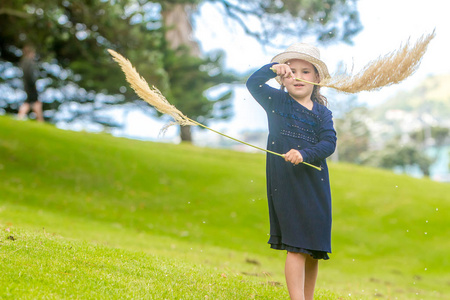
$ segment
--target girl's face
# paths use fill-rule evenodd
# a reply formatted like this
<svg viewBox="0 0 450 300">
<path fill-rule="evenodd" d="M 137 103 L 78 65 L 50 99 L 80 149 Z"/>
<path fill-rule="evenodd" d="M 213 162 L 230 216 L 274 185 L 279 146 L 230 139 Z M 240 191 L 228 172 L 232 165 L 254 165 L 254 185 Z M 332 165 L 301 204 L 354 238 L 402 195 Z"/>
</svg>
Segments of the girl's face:
<svg viewBox="0 0 450 300">
<path fill-rule="evenodd" d="M 295 100 L 299 102 L 303 102 L 310 99 L 314 86 L 315 85 L 310 84 L 300 81 L 294 80 L 297 78 L 312 82 L 319 82 L 319 77 L 312 64 L 304 60 L 294 59 L 287 62 L 293 73 L 295 78 L 283 78 L 282 81 L 283 85 L 285 86 L 287 91 Z"/>
</svg>

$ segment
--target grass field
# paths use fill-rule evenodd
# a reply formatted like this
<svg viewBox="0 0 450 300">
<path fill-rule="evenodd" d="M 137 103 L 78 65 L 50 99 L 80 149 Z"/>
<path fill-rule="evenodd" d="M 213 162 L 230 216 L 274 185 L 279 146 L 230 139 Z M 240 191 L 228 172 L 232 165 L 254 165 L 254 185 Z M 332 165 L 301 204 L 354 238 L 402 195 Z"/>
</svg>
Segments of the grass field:
<svg viewBox="0 0 450 300">
<path fill-rule="evenodd" d="M 63 131 L 46 124 L 16 121 L 8 117 L 0 117 L 0 261 L 2 268 L 0 275 L 0 299 L 288 299 L 283 273 L 285 252 L 268 249 L 268 216 L 265 194 L 265 158 L 263 154 L 252 154 L 182 145 L 145 142 L 112 137 L 105 134 Z M 450 185 L 398 175 L 385 171 L 344 164 L 330 164 L 333 200 L 333 253 L 330 260 L 320 264 L 317 299 L 450 299 L 450 242 L 449 235 Z"/>
</svg>

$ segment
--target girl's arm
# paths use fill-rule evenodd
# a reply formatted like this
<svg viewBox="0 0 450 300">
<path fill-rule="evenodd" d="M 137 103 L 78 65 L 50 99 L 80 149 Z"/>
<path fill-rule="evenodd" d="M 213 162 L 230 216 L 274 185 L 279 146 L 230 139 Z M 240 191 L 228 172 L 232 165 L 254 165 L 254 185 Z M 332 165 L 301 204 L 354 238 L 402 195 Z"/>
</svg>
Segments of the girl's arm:
<svg viewBox="0 0 450 300">
<path fill-rule="evenodd" d="M 280 92 L 279 90 L 269 86 L 265 83 L 278 75 L 275 72 L 271 70 L 271 67 L 275 65 L 275 63 L 265 65 L 258 70 L 253 73 L 249 78 L 246 83 L 247 88 L 252 95 L 259 104 L 266 110 L 267 110 L 271 101 L 276 94 Z"/>
<path fill-rule="evenodd" d="M 333 125 L 332 115 L 331 111 L 325 108 L 325 112 L 321 123 L 321 127 L 318 133 L 319 142 L 311 147 L 299 150 L 304 162 L 311 163 L 325 159 L 335 152 L 336 146 L 337 137 L 336 136 L 336 132 Z"/>
</svg>

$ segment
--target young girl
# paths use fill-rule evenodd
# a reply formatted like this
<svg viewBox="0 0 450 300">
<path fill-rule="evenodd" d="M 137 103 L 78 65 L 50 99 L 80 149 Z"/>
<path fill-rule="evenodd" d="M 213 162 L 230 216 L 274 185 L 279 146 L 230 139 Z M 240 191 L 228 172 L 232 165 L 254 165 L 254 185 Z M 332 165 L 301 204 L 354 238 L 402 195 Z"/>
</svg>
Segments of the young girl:
<svg viewBox="0 0 450 300">
<path fill-rule="evenodd" d="M 250 92 L 267 113 L 269 126 L 268 149 L 284 155 L 284 158 L 268 153 L 266 169 L 270 224 L 270 238 L 268 242 L 273 249 L 287 250 L 285 269 L 286 282 L 291 300 L 313 298 L 318 269 L 318 259 L 329 259 L 327 252 L 331 254 L 331 197 L 328 170 L 325 159 L 334 152 L 336 144 L 336 133 L 333 126 L 332 113 L 327 107 L 326 98 L 320 94 L 318 86 L 297 79 L 318 83 L 329 76 L 327 66 L 320 59 L 319 49 L 306 44 L 298 43 L 291 46 L 284 52 L 275 56 L 270 64 L 266 65 L 251 75 L 247 82 L 247 87 Z M 275 77 L 281 85 L 281 90 L 270 87 L 266 82 Z M 321 171 L 301 163 L 304 161 L 321 167 Z"/>
</svg>

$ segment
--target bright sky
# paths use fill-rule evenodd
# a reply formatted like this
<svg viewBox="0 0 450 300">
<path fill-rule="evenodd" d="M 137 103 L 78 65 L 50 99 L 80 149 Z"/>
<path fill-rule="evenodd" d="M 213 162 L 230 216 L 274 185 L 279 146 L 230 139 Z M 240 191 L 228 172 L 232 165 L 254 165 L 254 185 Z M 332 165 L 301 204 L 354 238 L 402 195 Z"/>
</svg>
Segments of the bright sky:
<svg viewBox="0 0 450 300">
<path fill-rule="evenodd" d="M 417 72 L 412 76 L 400 84 L 382 89 L 376 92 L 363 92 L 358 95 L 358 99 L 371 105 L 383 102 L 400 90 L 408 90 L 413 88 L 429 75 L 450 73 L 450 43 L 447 39 L 450 35 L 450 19 L 448 15 L 450 8 L 450 1 L 442 0 L 359 0 L 358 8 L 364 29 L 353 39 L 354 45 L 337 44 L 326 48 L 321 47 L 321 57 L 327 64 L 331 74 L 335 73 L 338 62 L 342 61 L 350 68 L 353 64 L 355 72 L 360 70 L 366 63 L 398 48 L 410 38 L 413 43 L 421 35 L 429 33 L 436 29 L 436 37 L 432 40 Z M 202 10 L 202 18 L 196 22 L 196 38 L 201 40 L 201 47 L 206 52 L 219 49 L 226 50 L 226 67 L 232 69 L 243 72 L 257 68 L 269 62 L 272 57 L 283 50 L 265 50 L 254 40 L 246 36 L 238 26 L 222 25 L 219 21 L 221 17 L 220 12 L 210 5 L 203 5 Z M 234 117 L 226 122 L 211 122 L 209 127 L 234 136 L 245 129 L 267 129 L 265 112 L 252 98 L 243 85 L 236 89 L 234 100 Z M 157 135 L 163 124 L 142 116 L 138 111 L 128 115 L 129 126 L 120 134 L 148 139 L 164 140 Z M 174 127 L 165 134 L 165 140 L 176 139 L 177 135 L 176 128 Z M 308 40 L 295 42 L 312 42 Z M 329 98 L 330 103 L 334 99 Z"/>
</svg>

